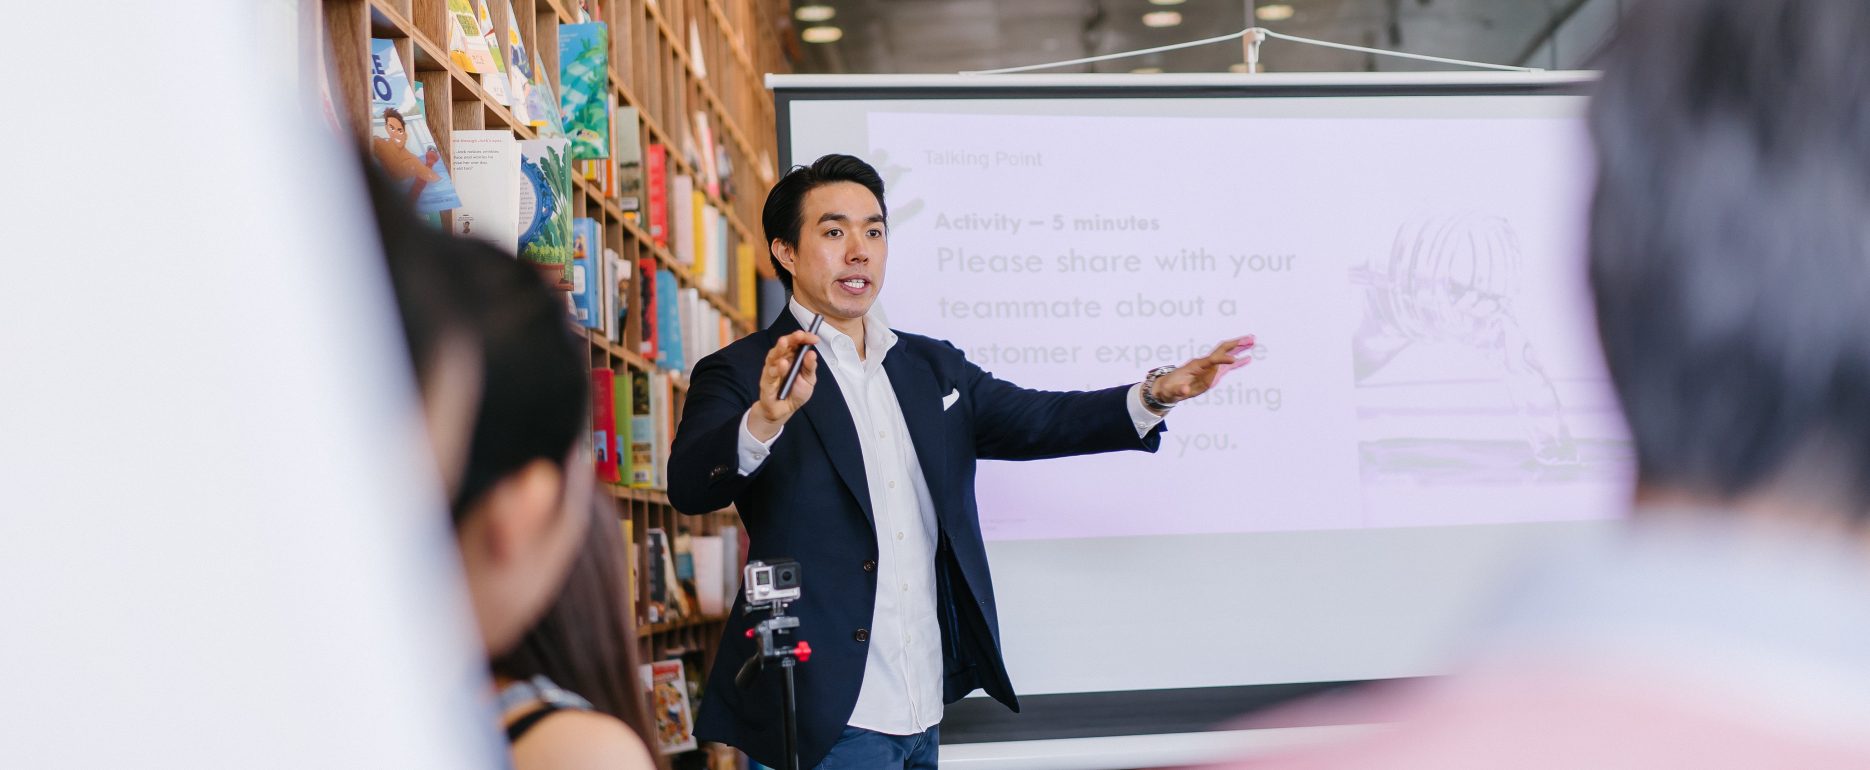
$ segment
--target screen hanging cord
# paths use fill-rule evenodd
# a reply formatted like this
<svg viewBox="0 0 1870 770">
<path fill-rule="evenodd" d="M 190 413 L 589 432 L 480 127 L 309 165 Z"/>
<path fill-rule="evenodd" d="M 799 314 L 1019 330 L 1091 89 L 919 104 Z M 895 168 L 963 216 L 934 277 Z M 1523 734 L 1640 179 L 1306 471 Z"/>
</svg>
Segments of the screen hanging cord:
<svg viewBox="0 0 1870 770">
<path fill-rule="evenodd" d="M 1007 74 L 1056 68 L 1125 58 L 1182 49 L 1247 38 L 1247 57 L 1249 66 L 1257 69 L 1259 46 L 1267 38 L 1363 53 L 1485 69 L 1520 72 L 1541 72 L 1543 69 L 1503 65 L 1424 55 L 1344 44 L 1278 33 L 1261 27 L 1251 27 L 1235 33 L 1188 42 L 1049 63 L 958 73 L 964 75 L 984 75 Z"/>
</svg>

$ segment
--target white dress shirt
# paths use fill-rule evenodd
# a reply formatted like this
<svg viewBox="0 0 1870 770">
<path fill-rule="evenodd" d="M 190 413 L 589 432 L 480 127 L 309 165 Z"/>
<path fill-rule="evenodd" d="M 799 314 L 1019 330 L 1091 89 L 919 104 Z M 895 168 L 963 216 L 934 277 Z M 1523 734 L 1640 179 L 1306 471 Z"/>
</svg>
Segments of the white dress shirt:
<svg viewBox="0 0 1870 770">
<path fill-rule="evenodd" d="M 865 355 L 859 358 L 853 339 L 827 324 L 820 326 L 819 365 L 830 367 L 856 428 L 875 521 L 878 584 L 865 671 L 849 725 L 891 735 L 914 735 L 940 724 L 944 712 L 940 629 L 936 612 L 935 561 L 938 538 L 936 512 L 895 392 L 881 363 L 898 338 L 890 329 L 880 304 L 874 304 L 864 320 Z M 737 445 L 740 474 L 751 475 L 765 460 L 778 434 L 764 443 L 753 437 L 743 414 Z M 1130 391 L 1127 408 L 1140 438 L 1164 419 L 1142 406 L 1140 384 Z M 808 327 L 813 314 L 793 299 L 788 307 L 802 327 Z"/>
</svg>

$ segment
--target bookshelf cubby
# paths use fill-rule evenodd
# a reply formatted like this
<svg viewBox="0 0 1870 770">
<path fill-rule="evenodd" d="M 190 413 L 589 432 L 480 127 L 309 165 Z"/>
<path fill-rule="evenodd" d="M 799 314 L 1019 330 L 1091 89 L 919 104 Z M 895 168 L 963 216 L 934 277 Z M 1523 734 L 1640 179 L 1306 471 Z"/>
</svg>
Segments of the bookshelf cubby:
<svg viewBox="0 0 1870 770">
<path fill-rule="evenodd" d="M 789 4 L 777 0 L 510 0 L 518 33 L 527 50 L 538 54 L 555 93 L 560 93 L 558 26 L 588 20 L 606 23 L 610 34 L 609 83 L 619 106 L 636 108 L 641 142 L 666 146 L 669 172 L 699 179 L 702 171 L 684 149 L 701 146 L 694 115 L 703 113 L 732 170 L 717 194 L 702 192 L 727 223 L 727 290 L 710 292 L 676 254 L 652 238 L 640 212 L 632 212 L 574 171 L 573 215 L 597 220 L 603 243 L 634 267 L 644 258 L 674 274 L 680 287 L 698 289 L 702 299 L 727 319 L 734 337 L 752 332 L 756 321 L 751 282 L 772 277 L 758 229 L 760 207 L 775 175 L 775 108 L 762 76 L 790 69 L 779 40 Z M 333 71 L 332 97 L 358 143 L 369 141 L 369 62 L 371 39 L 392 39 L 404 69 L 425 91 L 424 115 L 442 153 L 452 163 L 451 132 L 466 129 L 510 130 L 518 139 L 534 139 L 537 133 L 481 86 L 480 76 L 459 67 L 448 55 L 450 17 L 447 0 L 321 0 Z M 646 557 L 646 531 L 655 527 L 669 533 L 714 534 L 738 522 L 732 509 L 695 518 L 676 514 L 663 490 L 604 485 L 630 526 L 632 560 L 640 573 Z M 643 616 L 649 582 L 641 573 L 635 580 L 640 656 L 645 662 L 697 651 L 711 665 L 723 617 L 697 617 L 650 625 Z M 578 330 L 588 342 L 591 367 L 620 373 L 655 373 L 657 364 L 637 352 L 642 332 L 639 314 L 631 311 L 618 343 L 599 331 Z M 487 3 L 498 40 L 507 40 L 508 23 L 501 0 Z M 673 419 L 678 421 L 687 381 L 679 374 L 671 377 Z M 719 764 L 724 754 L 704 748 L 676 765 Z M 635 306 L 642 270 L 633 268 L 622 295 Z"/>
</svg>

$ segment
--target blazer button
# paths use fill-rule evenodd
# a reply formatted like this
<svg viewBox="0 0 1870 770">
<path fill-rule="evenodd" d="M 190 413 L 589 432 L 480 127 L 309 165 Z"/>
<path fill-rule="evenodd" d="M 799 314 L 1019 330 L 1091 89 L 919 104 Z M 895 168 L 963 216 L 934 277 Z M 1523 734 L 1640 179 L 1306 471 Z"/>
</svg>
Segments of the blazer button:
<svg viewBox="0 0 1870 770">
<path fill-rule="evenodd" d="M 862 643 L 867 641 L 869 637 L 867 629 L 859 629 L 854 633 L 853 637 L 856 641 Z"/>
<path fill-rule="evenodd" d="M 874 560 L 870 560 L 863 562 L 862 567 L 863 571 L 868 572 L 873 572 L 876 570 L 877 564 Z"/>
</svg>

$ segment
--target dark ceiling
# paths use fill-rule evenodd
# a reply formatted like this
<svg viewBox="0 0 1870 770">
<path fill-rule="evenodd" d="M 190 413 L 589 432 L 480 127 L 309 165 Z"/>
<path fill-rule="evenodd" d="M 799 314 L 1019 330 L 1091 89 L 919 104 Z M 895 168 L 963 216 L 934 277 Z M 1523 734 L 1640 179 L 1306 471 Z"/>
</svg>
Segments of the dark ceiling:
<svg viewBox="0 0 1870 770">
<path fill-rule="evenodd" d="M 843 29 L 843 39 L 831 44 L 802 43 L 803 57 L 795 71 L 809 73 L 949 73 L 1049 62 L 1164 45 L 1235 32 L 1251 25 L 1250 3 L 1242 0 L 1191 0 L 1164 7 L 1141 0 L 818 0 L 837 9 L 832 24 Z M 1621 8 L 1621 0 L 1287 0 L 1294 12 L 1290 19 L 1257 23 L 1278 32 L 1351 44 L 1496 63 L 1558 68 L 1582 67 L 1607 34 Z M 1378 71 L 1444 69 L 1448 67 L 1269 40 L 1262 52 L 1265 72 Z M 1168 72 L 1223 72 L 1244 60 L 1241 44 L 1232 42 L 1050 71 L 1059 72 L 1125 72 L 1150 66 Z M 1184 19 L 1178 26 L 1151 29 L 1141 22 L 1145 12 L 1178 11 Z"/>
</svg>

